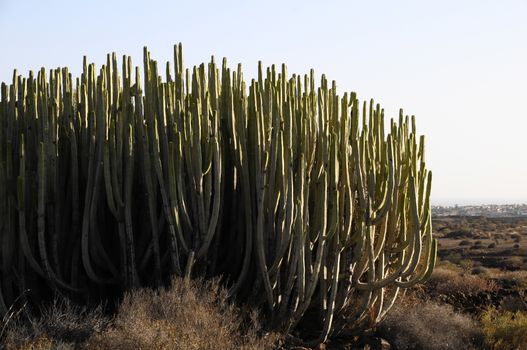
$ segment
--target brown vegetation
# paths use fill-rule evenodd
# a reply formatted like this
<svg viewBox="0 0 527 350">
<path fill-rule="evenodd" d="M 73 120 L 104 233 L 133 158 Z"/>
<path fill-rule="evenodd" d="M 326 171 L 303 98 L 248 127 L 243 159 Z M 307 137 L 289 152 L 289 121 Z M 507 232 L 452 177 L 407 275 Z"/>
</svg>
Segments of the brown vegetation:
<svg viewBox="0 0 527 350">
<path fill-rule="evenodd" d="M 485 337 L 485 341 L 490 349 L 505 350 L 527 349 L 527 313 L 523 312 L 513 312 L 507 311 L 503 312 L 496 309 L 490 309 L 482 315 L 482 321 Z"/>
<path fill-rule="evenodd" d="M 459 292 L 469 294 L 474 294 L 486 291 L 493 291 L 497 289 L 496 283 L 492 281 L 482 277 L 452 270 L 447 268 L 438 267 L 434 271 L 429 282 L 428 283 L 433 284 L 436 292 L 441 293 L 446 293 Z"/>
<path fill-rule="evenodd" d="M 88 348 L 95 349 L 201 349 L 270 349 L 277 338 L 273 336 L 261 338 L 258 334 L 260 328 L 257 322 L 257 317 L 253 316 L 249 322 L 249 326 L 245 326 L 239 309 L 227 301 L 227 292 L 216 283 L 191 282 L 187 283 L 177 280 L 170 289 L 157 292 L 152 290 L 145 289 L 126 296 L 112 325 L 103 332 L 95 335 L 88 343 Z"/>
<path fill-rule="evenodd" d="M 40 317 L 33 317 L 26 313 L 21 314 L 15 319 L 10 322 L 6 320 L 5 328 L 5 336 L 3 340 L 4 347 L 10 349 L 40 349 L 69 348 L 71 344 L 80 343 L 84 342 L 94 333 L 102 331 L 108 324 L 109 320 L 103 313 L 101 307 L 90 310 L 79 307 L 67 300 L 61 300 L 48 307 L 43 308 L 42 313 Z"/>
<path fill-rule="evenodd" d="M 380 334 L 398 349 L 428 349 L 433 350 L 454 349 L 458 350 L 465 349 L 480 349 L 483 335 L 477 321 L 466 315 L 454 311 L 452 306 L 431 301 L 426 302 L 421 300 L 404 300 L 395 306 L 387 317 L 380 325 Z"/>
<path fill-rule="evenodd" d="M 256 313 L 241 310 L 233 304 L 227 301 L 227 293 L 216 282 L 188 281 L 178 279 L 173 281 L 171 288 L 157 291 L 148 289 L 138 290 L 125 296 L 116 315 L 111 319 L 103 315 L 100 309 L 90 312 L 73 307 L 70 303 L 58 303 L 44 312 L 42 317 L 25 323 L 18 321 L 9 325 L 3 344 L 8 349 L 109 349 L 121 350 L 136 349 L 246 349 L 273 349 L 279 339 L 279 335 L 263 333 L 258 323 Z"/>
</svg>

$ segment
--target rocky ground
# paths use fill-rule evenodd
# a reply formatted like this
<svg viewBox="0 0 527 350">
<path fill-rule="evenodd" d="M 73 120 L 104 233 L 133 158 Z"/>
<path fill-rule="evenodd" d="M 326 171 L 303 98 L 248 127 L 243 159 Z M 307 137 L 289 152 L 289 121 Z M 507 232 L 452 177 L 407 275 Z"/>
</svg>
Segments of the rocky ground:
<svg viewBox="0 0 527 350">
<path fill-rule="evenodd" d="M 492 285 L 488 288 L 469 290 L 452 290 L 448 292 L 437 289 L 438 281 L 434 278 L 424 286 L 424 296 L 451 304 L 457 309 L 461 311 L 477 314 L 491 306 L 498 307 L 514 300 L 518 300 L 518 305 L 525 304 L 525 312 L 527 308 L 527 218 L 496 218 L 474 217 L 446 217 L 434 220 L 434 230 L 439 242 L 438 256 L 441 261 L 438 265 L 439 272 L 447 264 L 467 276 L 479 276 Z"/>
<path fill-rule="evenodd" d="M 435 219 L 433 225 L 436 236 L 439 242 L 439 249 L 438 253 L 441 260 L 448 260 L 456 263 L 460 260 L 471 260 L 477 265 L 489 268 L 496 268 L 504 270 L 516 270 L 525 269 L 527 258 L 527 218 L 497 218 L 475 217 L 444 217 Z"/>
</svg>

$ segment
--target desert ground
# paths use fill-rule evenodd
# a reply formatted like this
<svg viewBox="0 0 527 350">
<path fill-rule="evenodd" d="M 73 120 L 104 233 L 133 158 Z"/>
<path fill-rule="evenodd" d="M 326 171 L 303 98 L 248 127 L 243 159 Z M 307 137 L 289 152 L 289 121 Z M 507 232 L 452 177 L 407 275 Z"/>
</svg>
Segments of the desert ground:
<svg viewBox="0 0 527 350">
<path fill-rule="evenodd" d="M 439 241 L 439 256 L 441 260 L 447 260 L 458 264 L 460 260 L 468 260 L 473 262 L 475 267 L 480 267 L 510 271 L 525 269 L 527 256 L 527 218 L 496 218 L 474 217 L 445 217 L 434 220 L 434 227 L 435 235 Z"/>
</svg>

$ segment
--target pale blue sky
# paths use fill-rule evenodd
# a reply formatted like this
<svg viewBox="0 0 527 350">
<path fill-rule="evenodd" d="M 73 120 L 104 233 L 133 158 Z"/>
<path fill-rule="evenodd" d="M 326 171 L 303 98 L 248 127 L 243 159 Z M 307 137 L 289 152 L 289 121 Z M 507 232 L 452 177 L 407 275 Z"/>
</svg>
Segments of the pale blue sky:
<svg viewBox="0 0 527 350">
<path fill-rule="evenodd" d="M 433 203 L 527 202 L 527 0 L 484 1 L 310 1 L 153 1 L 42 1 L 0 0 L 0 81 L 10 81 L 13 67 L 26 74 L 29 69 L 48 68 L 68 65 L 76 75 L 80 70 L 83 55 L 88 55 L 91 61 L 102 64 L 108 51 L 131 55 L 138 64 L 142 59 L 142 47 L 147 44 L 154 58 L 164 61 L 171 59 L 173 44 L 182 41 L 187 65 L 208 61 L 212 53 L 218 58 L 227 56 L 232 68 L 241 61 L 247 78 L 255 76 L 256 61 L 261 60 L 266 64 L 286 62 L 290 72 L 305 73 L 311 68 L 336 80 L 340 91 L 356 91 L 362 99 L 374 98 L 383 105 L 389 116 L 396 116 L 400 106 L 408 113 L 416 115 L 418 130 L 426 135 L 428 164 L 434 173 Z"/>
</svg>

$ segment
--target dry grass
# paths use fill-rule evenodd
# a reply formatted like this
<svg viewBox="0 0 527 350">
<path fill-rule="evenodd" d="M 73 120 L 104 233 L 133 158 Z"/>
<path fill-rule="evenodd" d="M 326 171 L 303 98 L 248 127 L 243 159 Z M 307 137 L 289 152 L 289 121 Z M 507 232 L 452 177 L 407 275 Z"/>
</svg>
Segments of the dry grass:
<svg viewBox="0 0 527 350">
<path fill-rule="evenodd" d="M 251 317 L 249 325 L 244 325 L 241 312 L 237 307 L 227 301 L 227 293 L 215 282 L 190 281 L 188 282 L 178 279 L 173 282 L 171 289 L 156 291 L 145 289 L 126 296 L 112 325 L 106 330 L 92 337 L 84 346 L 88 349 L 240 349 L 271 349 L 278 337 L 274 335 L 261 336 L 256 316 Z"/>
<path fill-rule="evenodd" d="M 471 273 L 474 275 L 481 275 L 487 277 L 489 277 L 490 271 L 490 269 L 482 266 L 474 266 L 476 267 L 472 268 Z"/>
<path fill-rule="evenodd" d="M 169 289 L 155 291 L 150 289 L 137 290 L 125 296 L 115 317 L 110 320 L 102 315 L 100 309 L 90 312 L 73 307 L 70 303 L 57 304 L 45 311 L 42 318 L 28 322 L 13 324 L 8 330 L 3 346 L 8 349 L 30 350 L 61 349 L 111 349 L 115 350 L 150 349 L 245 349 L 273 349 L 279 340 L 279 336 L 275 334 L 264 334 L 258 322 L 256 312 L 244 312 L 227 300 L 227 292 L 216 282 L 190 281 L 175 279 Z"/>
<path fill-rule="evenodd" d="M 523 258 L 519 256 L 512 256 L 507 258 L 506 258 L 503 263 L 503 267 L 504 267 L 511 270 L 523 270 L 527 269 L 527 265 Z"/>
<path fill-rule="evenodd" d="M 458 272 L 463 272 L 463 269 L 459 266 L 461 265 L 452 262 L 448 260 L 440 260 L 436 265 L 434 269 L 434 271 L 441 268 L 442 269 L 446 269 Z"/>
<path fill-rule="evenodd" d="M 449 262 L 454 265 L 457 265 L 462 259 L 463 258 L 461 254 L 457 252 L 451 252 L 444 258 L 444 262 Z"/>
<path fill-rule="evenodd" d="M 437 267 L 434 271 L 428 283 L 434 285 L 437 292 L 442 294 L 455 292 L 459 292 L 467 294 L 475 294 L 486 291 L 493 291 L 497 289 L 497 284 L 493 281 L 477 275 L 473 275 L 447 268 Z"/>
<path fill-rule="evenodd" d="M 26 340 L 23 342 L 18 342 L 18 344 L 12 343 L 5 345 L 5 349 L 22 350 L 74 350 L 74 344 L 68 344 L 55 340 L 53 340 L 45 336 L 41 336 Z"/>
<path fill-rule="evenodd" d="M 503 298 L 500 303 L 500 307 L 502 311 L 516 312 L 520 311 L 523 312 L 527 312 L 527 304 L 523 299 L 521 296 L 508 296 L 504 298 Z"/>
<path fill-rule="evenodd" d="M 14 320 L 12 324 L 9 324 L 3 342 L 4 348 L 15 349 L 73 349 L 74 344 L 83 342 L 95 333 L 103 330 L 108 324 L 109 320 L 103 313 L 101 307 L 90 310 L 83 308 L 77 306 L 67 300 L 61 300 L 42 310 L 42 316 L 38 318 L 28 316 Z"/>
<path fill-rule="evenodd" d="M 404 300 L 394 306 L 386 318 L 380 325 L 379 333 L 399 350 L 408 349 L 446 350 L 451 349 L 459 350 L 464 349 L 479 349 L 482 341 L 482 334 L 477 322 L 467 315 L 455 312 L 450 305 L 427 301 L 414 300 L 410 301 Z"/>
<path fill-rule="evenodd" d="M 523 349 L 527 349 L 527 313 L 517 312 L 500 312 L 495 309 L 490 309 L 483 314 L 482 319 L 483 328 L 485 337 L 485 341 L 491 349 L 508 350 Z"/>
<path fill-rule="evenodd" d="M 459 246 L 468 246 L 472 245 L 472 241 L 465 239 L 464 239 L 459 242 Z"/>
<path fill-rule="evenodd" d="M 492 271 L 489 275 L 489 277 L 496 279 L 515 281 L 518 285 L 527 288 L 527 270 L 509 271 L 504 271 L 500 270 L 498 271 Z"/>
</svg>

